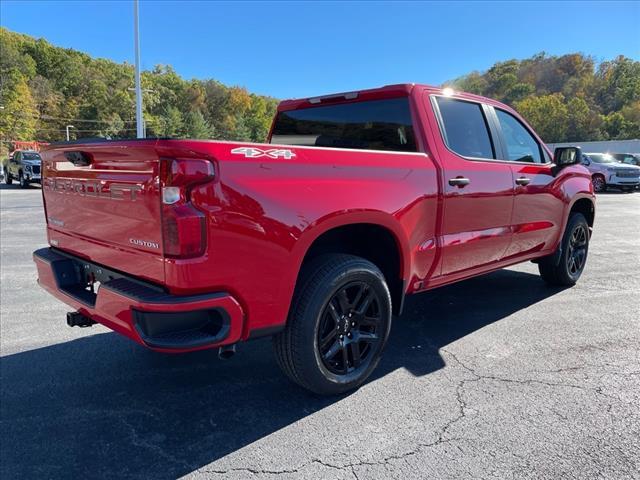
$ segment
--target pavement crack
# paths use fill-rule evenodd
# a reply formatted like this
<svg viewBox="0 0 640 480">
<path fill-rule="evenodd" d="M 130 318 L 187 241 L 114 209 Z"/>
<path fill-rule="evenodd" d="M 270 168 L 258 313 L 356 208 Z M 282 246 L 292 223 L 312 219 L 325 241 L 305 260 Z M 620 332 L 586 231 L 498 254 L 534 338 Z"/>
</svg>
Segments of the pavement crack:
<svg viewBox="0 0 640 480">
<path fill-rule="evenodd" d="M 215 469 L 206 469 L 200 470 L 206 473 L 210 473 L 222 475 L 227 475 L 232 472 L 243 473 L 247 473 L 253 475 L 274 475 L 291 474 L 298 473 L 299 469 L 282 469 L 276 470 L 262 469 L 258 469 L 246 467 L 231 467 L 233 468 L 219 470 Z"/>
<path fill-rule="evenodd" d="M 562 387 L 579 389 L 579 390 L 592 392 L 598 395 L 618 401 L 622 401 L 617 397 L 606 393 L 602 391 L 602 387 L 590 387 L 573 383 L 561 382 L 555 382 L 533 379 L 516 379 L 508 378 L 492 375 L 480 374 L 460 360 L 457 356 L 448 350 L 441 348 L 440 350 L 445 353 L 455 361 L 462 368 L 474 376 L 474 380 L 463 380 L 458 384 L 457 391 L 467 383 L 482 380 L 491 380 L 499 382 L 519 384 L 522 385 L 531 385 L 536 384 L 551 387 Z M 458 403 L 461 401 L 460 395 L 458 395 Z"/>
<path fill-rule="evenodd" d="M 117 417 L 120 422 L 127 427 L 130 433 L 132 444 L 139 447 L 146 449 L 155 453 L 176 465 L 180 465 L 184 468 L 193 469 L 193 466 L 186 462 L 180 460 L 172 454 L 166 452 L 164 448 L 157 444 L 147 440 L 142 436 L 138 434 L 136 427 L 127 421 L 125 418 Z"/>
</svg>

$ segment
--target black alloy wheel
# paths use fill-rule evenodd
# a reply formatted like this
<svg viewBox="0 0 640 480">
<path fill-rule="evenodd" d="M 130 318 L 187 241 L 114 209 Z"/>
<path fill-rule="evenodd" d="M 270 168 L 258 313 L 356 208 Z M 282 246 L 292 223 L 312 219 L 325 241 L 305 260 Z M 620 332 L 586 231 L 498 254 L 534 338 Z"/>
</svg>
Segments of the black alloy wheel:
<svg viewBox="0 0 640 480">
<path fill-rule="evenodd" d="M 382 324 L 381 301 L 377 293 L 364 282 L 353 282 L 339 289 L 328 302 L 323 312 L 317 335 L 317 344 L 323 364 L 330 372 L 340 375 L 344 375 L 359 369 L 365 369 L 377 344 L 381 341 L 380 331 Z"/>
<path fill-rule="evenodd" d="M 539 272 L 544 280 L 551 285 L 560 286 L 571 286 L 575 284 L 582 274 L 586 264 L 588 253 L 590 237 L 590 228 L 584 215 L 580 213 L 576 212 L 570 215 L 562 239 L 558 248 L 554 254 L 541 258 L 538 263 Z"/>
<path fill-rule="evenodd" d="M 573 277 L 579 276 L 585 266 L 587 254 L 588 236 L 589 235 L 584 224 L 581 223 L 576 225 L 572 232 L 569 240 L 567 256 L 567 267 L 569 274 Z"/>
<path fill-rule="evenodd" d="M 348 254 L 322 254 L 303 265 L 290 309 L 287 325 L 283 331 L 274 336 L 273 341 L 277 361 L 284 373 L 297 384 L 317 394 L 330 395 L 340 394 L 356 388 L 363 384 L 378 364 L 390 331 L 392 319 L 392 306 L 390 293 L 384 275 L 376 265 L 366 259 Z"/>
</svg>

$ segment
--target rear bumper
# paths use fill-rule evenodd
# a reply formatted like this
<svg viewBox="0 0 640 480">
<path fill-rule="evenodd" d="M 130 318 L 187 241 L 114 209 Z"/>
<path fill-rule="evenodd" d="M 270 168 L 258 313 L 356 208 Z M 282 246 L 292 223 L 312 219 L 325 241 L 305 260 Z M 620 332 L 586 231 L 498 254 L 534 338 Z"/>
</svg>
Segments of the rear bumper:
<svg viewBox="0 0 640 480">
<path fill-rule="evenodd" d="M 38 283 L 51 294 L 93 320 L 154 350 L 168 352 L 183 352 L 215 347 L 235 343 L 240 340 L 243 329 L 244 314 L 240 305 L 230 294 L 222 292 L 185 296 L 170 295 L 161 288 L 132 277 L 86 261 L 80 258 L 52 248 L 44 248 L 34 252 L 33 257 L 38 269 Z M 87 286 L 94 280 L 101 283 L 94 294 Z"/>
</svg>

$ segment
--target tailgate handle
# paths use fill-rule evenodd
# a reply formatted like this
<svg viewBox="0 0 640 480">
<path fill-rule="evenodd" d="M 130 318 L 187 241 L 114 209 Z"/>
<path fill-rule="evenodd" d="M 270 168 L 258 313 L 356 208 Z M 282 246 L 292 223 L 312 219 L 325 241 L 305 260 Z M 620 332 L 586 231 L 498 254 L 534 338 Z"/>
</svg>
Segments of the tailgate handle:
<svg viewBox="0 0 640 480">
<path fill-rule="evenodd" d="M 93 159 L 90 153 L 79 151 L 68 151 L 64 153 L 67 160 L 76 166 L 88 166 L 92 161 Z"/>
</svg>

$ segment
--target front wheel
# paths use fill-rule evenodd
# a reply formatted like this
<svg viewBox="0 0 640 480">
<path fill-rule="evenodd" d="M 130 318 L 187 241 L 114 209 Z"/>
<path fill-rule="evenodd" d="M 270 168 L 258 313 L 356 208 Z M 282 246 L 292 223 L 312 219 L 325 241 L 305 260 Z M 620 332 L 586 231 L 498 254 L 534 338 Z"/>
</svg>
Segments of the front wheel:
<svg viewBox="0 0 640 480">
<path fill-rule="evenodd" d="M 286 329 L 274 337 L 274 347 L 278 363 L 286 375 L 297 384 L 316 393 L 326 395 L 339 394 L 358 387 L 365 381 L 378 364 L 391 327 L 391 298 L 384 276 L 374 264 L 360 257 L 340 254 L 319 256 L 303 268 L 299 285 L 296 289 Z"/>
<path fill-rule="evenodd" d="M 594 190 L 597 193 L 605 192 L 607 188 L 606 182 L 604 177 L 601 175 L 594 175 L 592 178 L 592 182 Z"/>
<path fill-rule="evenodd" d="M 19 175 L 19 180 L 20 188 L 24 189 L 28 188 L 29 184 L 29 183 L 24 176 L 22 172 L 20 172 Z"/>
<path fill-rule="evenodd" d="M 586 264 L 590 239 L 589 226 L 584 216 L 580 213 L 573 213 L 570 217 L 557 253 L 541 259 L 538 265 L 540 274 L 545 281 L 552 285 L 567 286 L 571 286 L 575 284 L 581 275 Z"/>
</svg>

